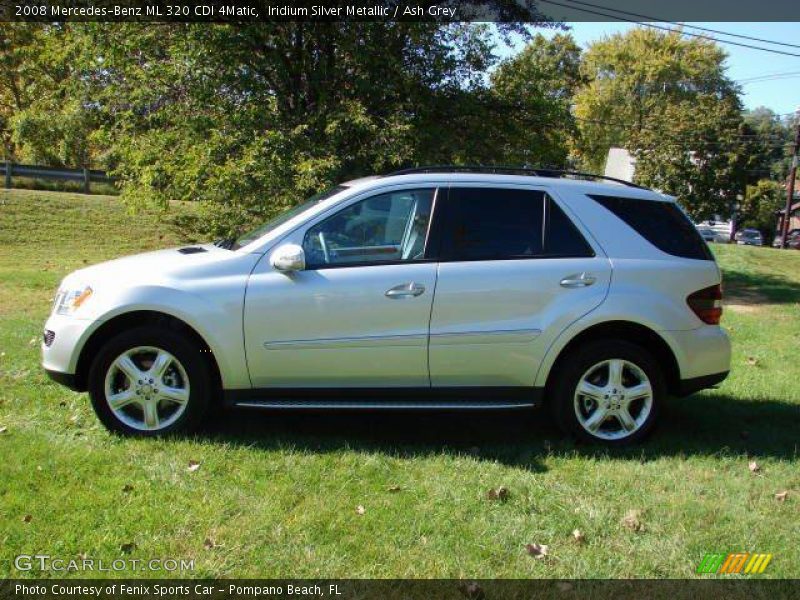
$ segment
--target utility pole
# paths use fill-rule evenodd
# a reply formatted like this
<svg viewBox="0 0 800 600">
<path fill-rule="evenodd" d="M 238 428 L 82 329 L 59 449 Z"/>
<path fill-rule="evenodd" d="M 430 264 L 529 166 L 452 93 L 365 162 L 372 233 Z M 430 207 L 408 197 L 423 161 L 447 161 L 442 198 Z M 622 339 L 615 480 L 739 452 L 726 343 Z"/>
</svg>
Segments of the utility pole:
<svg viewBox="0 0 800 600">
<path fill-rule="evenodd" d="M 787 187 L 787 199 L 784 217 L 783 219 L 781 248 L 787 248 L 787 240 L 792 206 L 794 197 L 795 181 L 797 176 L 798 158 L 798 149 L 800 146 L 800 108 L 796 111 L 797 119 L 796 133 L 792 153 L 792 163 L 789 174 L 789 179 Z"/>
</svg>

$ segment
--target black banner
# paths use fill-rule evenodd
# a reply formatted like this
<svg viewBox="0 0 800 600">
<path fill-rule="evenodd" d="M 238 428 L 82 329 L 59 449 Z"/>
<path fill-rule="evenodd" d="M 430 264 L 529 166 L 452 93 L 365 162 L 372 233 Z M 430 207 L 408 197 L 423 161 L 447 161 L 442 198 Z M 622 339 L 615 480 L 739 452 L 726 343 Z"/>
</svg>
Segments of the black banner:
<svg viewBox="0 0 800 600">
<path fill-rule="evenodd" d="M 418 599 L 491 600 L 573 599 L 580 598 L 627 600 L 657 599 L 684 600 L 720 599 L 777 600 L 800 597 L 800 580 L 731 579 L 688 580 L 322 580 L 100 580 L 0 580 L 0 599 L 85 600 L 91 598 L 101 599 L 152 600 L 159 599 L 180 600 L 297 599 L 356 600 L 414 600 Z"/>
<path fill-rule="evenodd" d="M 484 21 L 488 22 L 597 21 L 637 22 L 714 21 L 745 22 L 800 21 L 800 3 L 795 0 L 763 0 L 759 2 L 732 2 L 728 0 L 671 0 L 667 2 L 652 0 L 484 0 L 427 2 L 408 0 L 357 0 L 304 2 L 255 0 L 0 0 L 0 21 L 206 22 L 347 21 L 395 21 L 399 20 L 449 22 Z"/>
</svg>

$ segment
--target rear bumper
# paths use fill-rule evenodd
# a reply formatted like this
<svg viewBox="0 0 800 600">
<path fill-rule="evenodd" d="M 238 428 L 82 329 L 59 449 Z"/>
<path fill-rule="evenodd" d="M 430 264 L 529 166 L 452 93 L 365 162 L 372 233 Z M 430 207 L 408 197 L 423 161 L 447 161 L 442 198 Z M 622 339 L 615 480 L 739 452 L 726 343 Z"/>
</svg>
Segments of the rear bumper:
<svg viewBox="0 0 800 600">
<path fill-rule="evenodd" d="M 730 370 L 731 360 L 731 345 L 728 335 L 721 327 L 707 325 L 692 330 L 663 332 L 670 343 L 678 363 L 681 382 L 688 381 L 702 381 L 718 378 L 714 383 L 722 381 Z M 702 389 L 708 385 L 701 385 L 698 389 Z"/>
<path fill-rule="evenodd" d="M 723 381 L 729 375 L 729 371 L 681 380 L 677 391 L 679 397 L 685 397 L 703 389 L 707 389 L 716 385 Z"/>
</svg>

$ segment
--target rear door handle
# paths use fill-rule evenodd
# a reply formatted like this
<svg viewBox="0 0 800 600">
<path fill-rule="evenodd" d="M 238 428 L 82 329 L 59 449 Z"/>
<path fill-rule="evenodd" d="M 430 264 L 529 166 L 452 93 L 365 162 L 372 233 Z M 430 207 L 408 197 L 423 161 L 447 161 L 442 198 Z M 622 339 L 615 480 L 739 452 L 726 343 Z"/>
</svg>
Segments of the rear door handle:
<svg viewBox="0 0 800 600">
<path fill-rule="evenodd" d="M 415 297 L 419 296 L 425 292 L 425 286 L 421 284 L 412 282 L 398 285 L 391 288 L 385 292 L 385 297 L 392 299 L 399 299 Z"/>
<path fill-rule="evenodd" d="M 569 275 L 560 281 L 560 286 L 568 288 L 577 288 L 590 286 L 596 282 L 596 277 L 595 277 L 589 273 L 583 272 L 582 273 Z"/>
</svg>

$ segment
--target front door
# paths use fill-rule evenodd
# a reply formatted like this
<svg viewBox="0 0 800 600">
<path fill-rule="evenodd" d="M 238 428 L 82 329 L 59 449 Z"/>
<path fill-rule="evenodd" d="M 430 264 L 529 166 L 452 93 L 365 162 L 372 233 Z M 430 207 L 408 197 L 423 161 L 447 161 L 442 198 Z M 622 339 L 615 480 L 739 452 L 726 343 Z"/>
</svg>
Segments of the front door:
<svg viewBox="0 0 800 600">
<path fill-rule="evenodd" d="M 307 269 L 286 275 L 271 268 L 268 254 L 259 262 L 249 281 L 245 299 L 244 330 L 248 364 L 253 387 L 382 387 L 393 386 L 426 387 L 430 385 L 427 360 L 428 327 L 436 283 L 436 263 L 425 260 L 427 234 L 436 192 L 434 188 L 393 190 L 361 199 L 291 234 L 283 243 L 301 243 L 305 252 Z"/>
<path fill-rule="evenodd" d="M 433 387 L 466 386 L 533 386 L 539 366 L 549 345 L 566 326 L 601 303 L 609 287 L 611 268 L 608 259 L 593 249 L 554 199 L 541 190 L 524 187 L 460 186 L 454 184 L 437 212 L 443 218 L 441 259 L 430 329 L 430 374 Z"/>
</svg>

